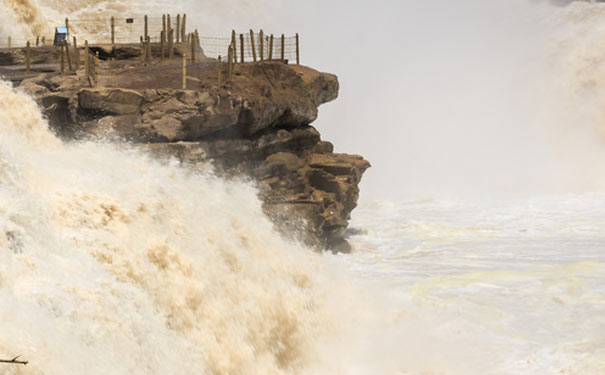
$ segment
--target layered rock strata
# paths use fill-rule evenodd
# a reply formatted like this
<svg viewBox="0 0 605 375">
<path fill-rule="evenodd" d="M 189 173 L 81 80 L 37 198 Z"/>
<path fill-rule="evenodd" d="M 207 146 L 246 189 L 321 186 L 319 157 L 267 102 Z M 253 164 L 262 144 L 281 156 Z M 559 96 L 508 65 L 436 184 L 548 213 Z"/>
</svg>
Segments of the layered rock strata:
<svg viewBox="0 0 605 375">
<path fill-rule="evenodd" d="M 65 139 L 100 138 L 126 142 L 160 157 L 172 156 L 193 168 L 206 169 L 211 162 L 219 173 L 230 176 L 244 174 L 257 181 L 266 212 L 284 232 L 318 248 L 330 248 L 346 252 L 348 246 L 343 238 L 351 212 L 356 206 L 359 193 L 358 185 L 364 172 L 371 165 L 360 156 L 334 153 L 332 144 L 322 140 L 318 131 L 310 125 L 318 117 L 318 106 L 337 98 L 339 85 L 336 76 L 303 67 L 274 62 L 238 64 L 235 68 L 233 80 L 217 90 L 216 64 L 199 64 L 191 68 L 188 89 L 180 89 L 180 69 L 177 64 L 142 68 L 130 64 L 106 62 L 102 67 L 99 88 L 91 88 L 82 73 L 64 77 L 53 74 L 45 74 L 22 81 L 21 86 L 38 100 L 55 131 Z"/>
</svg>

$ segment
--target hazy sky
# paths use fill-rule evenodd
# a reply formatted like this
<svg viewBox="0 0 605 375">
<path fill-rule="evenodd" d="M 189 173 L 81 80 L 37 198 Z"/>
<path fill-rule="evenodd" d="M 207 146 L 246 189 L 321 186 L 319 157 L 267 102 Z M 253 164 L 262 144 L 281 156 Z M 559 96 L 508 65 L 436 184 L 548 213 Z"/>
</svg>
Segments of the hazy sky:
<svg viewBox="0 0 605 375">
<path fill-rule="evenodd" d="M 303 62 L 317 68 L 335 73 L 340 77 L 341 93 L 339 100 L 322 108 L 317 125 L 325 138 L 334 142 L 338 151 L 363 154 L 375 165 L 367 174 L 363 191 L 373 198 L 422 192 L 446 190 L 451 192 L 484 185 L 486 190 L 510 183 L 509 168 L 526 168 L 525 162 L 510 155 L 511 147 L 526 147 L 519 138 L 518 122 L 528 121 L 526 112 L 518 107 L 522 89 L 518 86 L 538 63 L 535 49 L 543 45 L 543 38 L 531 15 L 525 13 L 529 4 L 524 1 L 486 1 L 482 0 L 444 1 L 335 1 L 323 2 L 312 0 L 284 7 L 287 21 L 285 27 L 302 34 Z M 509 134 L 511 121 L 515 121 L 513 134 Z"/>
<path fill-rule="evenodd" d="M 310 1 L 283 3 L 276 13 L 281 17 L 270 17 L 270 28 L 302 33 L 302 63 L 339 75 L 341 85 L 340 99 L 322 107 L 317 125 L 324 138 L 334 142 L 337 151 L 362 154 L 374 164 L 364 179 L 362 198 L 377 199 L 450 194 L 454 196 L 509 193 L 520 194 L 543 192 L 590 190 L 600 186 L 601 179 L 583 179 L 596 173 L 577 152 L 590 149 L 587 145 L 555 149 L 551 141 L 553 129 L 544 130 L 546 122 L 561 116 L 550 113 L 561 105 L 550 95 L 553 85 L 551 74 L 560 75 L 560 71 L 550 71 L 553 50 L 558 50 L 551 39 L 568 18 L 585 16 L 578 2 L 578 13 L 568 17 L 565 9 L 543 1 L 516 0 L 352 1 Z M 576 35 L 571 30 L 570 43 L 582 44 Z M 584 67 L 564 67 L 565 73 Z"/>
<path fill-rule="evenodd" d="M 570 138 L 553 130 L 583 121 L 589 116 L 579 116 L 588 101 L 580 95 L 563 99 L 560 93 L 585 91 L 584 82 L 605 82 L 595 75 L 603 64 L 599 53 L 602 40 L 589 40 L 585 30 L 571 28 L 568 33 L 559 24 L 593 15 L 605 12 L 603 4 L 574 3 L 572 12 L 541 0 L 373 0 L 284 1 L 274 0 L 175 0 L 169 3 L 159 0 L 141 0 L 83 2 L 79 0 L 35 0 L 45 8 L 42 13 L 53 22 L 61 22 L 67 8 L 77 17 L 83 14 L 127 12 L 152 14 L 188 12 L 190 25 L 197 27 L 203 36 L 228 36 L 233 27 L 239 32 L 263 28 L 266 34 L 301 34 L 302 63 L 320 70 L 338 74 L 341 86 L 339 99 L 322 107 L 316 125 L 324 139 L 334 142 L 337 151 L 364 155 L 373 165 L 362 184 L 362 199 L 444 195 L 462 195 L 590 190 L 600 186 L 599 178 L 594 180 L 596 159 L 605 161 L 602 154 L 583 143 L 573 147 L 560 142 L 555 148 L 551 140 Z M 605 108 L 605 96 L 596 100 L 591 97 L 590 122 L 604 123 L 605 113 L 592 115 L 594 108 Z M 566 54 L 567 49 L 575 66 L 557 63 L 552 53 Z M 591 30 L 600 23 L 585 22 Z M 553 43 L 553 33 L 564 42 Z M 0 21 L 8 15 L 4 10 L 0 15 Z"/>
</svg>

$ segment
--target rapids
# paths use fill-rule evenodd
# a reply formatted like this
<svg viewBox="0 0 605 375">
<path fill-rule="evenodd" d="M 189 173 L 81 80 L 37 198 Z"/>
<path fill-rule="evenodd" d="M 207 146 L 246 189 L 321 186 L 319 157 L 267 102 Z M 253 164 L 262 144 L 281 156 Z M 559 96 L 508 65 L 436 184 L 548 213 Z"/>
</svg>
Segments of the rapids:
<svg viewBox="0 0 605 375">
<path fill-rule="evenodd" d="M 280 238 L 264 215 L 252 184 L 242 181 L 223 181 L 210 174 L 193 174 L 175 163 L 162 165 L 140 155 L 109 145 L 90 143 L 63 145 L 49 130 L 32 98 L 0 81 L 0 314 L 0 353 L 20 354 L 31 362 L 25 370 L 2 366 L 0 373 L 57 374 L 202 374 L 296 374 L 316 355 L 314 343 L 336 328 L 336 311 L 327 309 L 325 299 L 335 297 L 318 255 Z"/>
<path fill-rule="evenodd" d="M 123 12 L 158 14 L 167 11 L 196 13 L 202 33 L 222 35 L 226 29 L 248 30 L 250 19 L 262 20 L 278 30 L 304 31 L 305 60 L 336 73 L 342 76 L 343 96 L 320 115 L 321 132 L 339 148 L 364 154 L 374 165 L 362 189 L 365 201 L 354 213 L 349 239 L 356 250 L 350 255 L 318 254 L 282 238 L 263 215 L 253 182 L 239 180 L 223 181 L 209 171 L 195 174 L 174 162 L 160 163 L 120 145 L 89 143 L 63 144 L 51 133 L 32 99 L 2 81 L 0 88 L 0 359 L 20 355 L 31 362 L 27 367 L 0 366 L 0 374 L 27 374 L 392 375 L 495 375 L 530 374 L 602 375 L 605 371 L 605 156 L 603 149 L 605 129 L 605 4 L 561 1 L 377 1 L 378 6 L 359 11 L 339 34 L 329 28 L 351 1 L 285 2 L 296 18 L 275 17 L 276 1 L 144 2 L 58 0 L 8 1 L 0 3 L 0 33 L 35 35 L 41 29 L 48 30 L 68 16 L 75 20 Z M 393 50 L 391 40 L 360 36 L 367 45 L 363 54 L 352 48 L 334 53 L 325 36 L 348 38 L 347 31 L 373 19 L 385 34 L 396 35 L 404 48 Z M 394 54 L 372 78 L 363 73 L 384 50 Z M 383 198 L 388 188 L 405 193 L 404 200 Z M 389 13 L 379 8 L 404 4 Z M 334 124 L 347 124 L 347 133 Z"/>
<path fill-rule="evenodd" d="M 469 374 L 563 374 L 596 375 L 605 373 L 605 193 L 586 193 L 580 194 L 548 195 L 526 199 L 474 202 L 436 200 L 373 203 L 361 206 L 351 225 L 361 231 L 350 238 L 357 251 L 341 258 L 359 278 L 376 283 L 389 292 L 390 305 L 402 320 L 417 321 L 415 337 L 429 336 L 434 342 L 426 344 L 419 338 L 418 356 L 407 361 L 421 374 L 428 370 L 440 369 L 436 374 L 450 374 L 454 363 L 464 362 L 475 363 Z"/>
</svg>

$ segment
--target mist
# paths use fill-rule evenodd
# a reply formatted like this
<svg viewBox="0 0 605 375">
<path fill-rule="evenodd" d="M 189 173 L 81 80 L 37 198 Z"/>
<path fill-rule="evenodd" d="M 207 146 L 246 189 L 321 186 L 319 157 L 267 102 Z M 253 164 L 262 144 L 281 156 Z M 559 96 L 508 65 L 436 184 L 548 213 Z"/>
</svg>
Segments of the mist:
<svg viewBox="0 0 605 375">
<path fill-rule="evenodd" d="M 373 2 L 334 0 L 233 2 L 210 2 L 194 5 L 194 24 L 203 35 L 228 35 L 231 27 L 243 33 L 250 28 L 276 34 L 301 34 L 302 64 L 337 74 L 341 84 L 340 99 L 322 107 L 316 125 L 324 138 L 334 143 L 337 151 L 364 155 L 373 165 L 362 182 L 362 200 L 409 199 L 443 197 L 462 198 L 513 196 L 602 190 L 605 185 L 605 177 L 598 166 L 605 158 L 602 141 L 604 113 L 593 113 L 604 100 L 596 96 L 587 101 L 586 81 L 601 86 L 599 63 L 604 57 L 597 51 L 602 38 L 587 31 L 598 27 L 597 21 L 605 6 L 593 3 L 520 0 L 499 1 L 464 0 L 455 2 L 440 0 L 426 2 L 378 0 Z M 188 2 L 176 2 L 170 10 L 192 9 Z M 592 15 L 592 22 L 581 22 Z"/>
<path fill-rule="evenodd" d="M 375 1 L 314 0 L 298 2 L 228 0 L 197 3 L 188 1 L 160 2 L 128 2 L 102 1 L 91 4 L 75 1 L 38 0 L 37 7 L 49 26 L 61 21 L 65 15 L 77 18 L 97 14 L 151 14 L 188 12 L 190 25 L 198 29 L 203 36 L 228 36 L 232 28 L 240 32 L 262 29 L 267 33 L 292 35 L 297 32 L 301 34 L 302 64 L 337 74 L 341 84 L 340 99 L 322 107 L 316 125 L 325 140 L 333 142 L 338 152 L 361 154 L 373 163 L 362 184 L 362 200 L 511 196 L 601 190 L 605 185 L 605 177 L 598 166 L 605 158 L 602 138 L 605 100 L 593 90 L 605 84 L 599 35 L 589 31 L 599 29 L 598 18 L 605 10 L 605 5 L 585 2 L 517 0 L 499 1 L 462 0 L 455 2 L 440 0 L 426 2 L 381 0 Z"/>
<path fill-rule="evenodd" d="M 365 2 L 332 1 L 323 6 L 316 0 L 289 8 L 290 28 L 299 30 L 303 38 L 303 63 L 339 74 L 341 91 L 339 100 L 322 108 L 317 126 L 325 138 L 333 141 L 338 151 L 363 154 L 374 164 L 364 179 L 362 198 L 371 200 L 443 197 L 486 197 L 600 190 L 603 186 L 603 174 L 597 166 L 604 158 L 602 145 L 596 130 L 602 122 L 602 115 L 585 117 L 596 105 L 586 106 L 583 96 L 573 86 L 583 86 L 576 78 L 577 70 L 591 75 L 586 80 L 599 80 L 595 57 L 583 56 L 570 63 L 579 48 L 591 54 L 599 53 L 579 46 L 600 42 L 598 35 L 589 39 L 570 23 L 568 13 L 575 12 L 580 18 L 603 9 L 602 5 L 578 2 L 563 8 L 549 2 L 464 0 L 455 2 L 375 1 L 371 7 Z"/>
<path fill-rule="evenodd" d="M 2 352 L 20 354 L 33 362 L 26 367 L 36 373 L 147 374 L 151 373 L 268 374 L 603 374 L 605 332 L 603 194 L 567 195 L 604 189 L 605 95 L 604 4 L 584 2 L 519 0 L 279 1 L 128 1 L 34 0 L 27 2 L 0 2 L 0 31 L 33 36 L 33 24 L 16 23 L 20 15 L 37 14 L 36 26 L 48 31 L 67 16 L 75 20 L 93 15 L 187 13 L 190 27 L 199 29 L 201 36 L 228 36 L 231 30 L 264 29 L 265 33 L 301 34 L 302 64 L 339 75 L 341 86 L 339 99 L 322 107 L 314 125 L 341 152 L 362 154 L 373 163 L 362 185 L 362 202 L 385 201 L 355 210 L 350 239 L 355 251 L 348 255 L 316 254 L 281 237 L 264 215 L 255 186 L 245 181 L 225 181 L 211 174 L 198 174 L 102 143 L 63 144 L 50 131 L 32 97 L 0 81 L 0 197 L 0 294 L 5 306 L 0 320 Z M 452 205 L 448 200 L 538 196 L 527 199 Z M 398 200 L 431 199 L 400 204 Z"/>
</svg>

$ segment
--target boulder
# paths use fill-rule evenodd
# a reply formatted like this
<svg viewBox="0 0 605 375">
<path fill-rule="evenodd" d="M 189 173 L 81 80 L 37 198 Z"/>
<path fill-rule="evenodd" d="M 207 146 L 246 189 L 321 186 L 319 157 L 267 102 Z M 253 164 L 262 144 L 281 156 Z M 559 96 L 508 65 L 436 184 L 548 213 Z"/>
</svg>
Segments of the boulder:
<svg viewBox="0 0 605 375">
<path fill-rule="evenodd" d="M 130 90 L 111 88 L 102 88 L 98 89 L 83 89 L 78 92 L 78 108 L 80 113 L 91 114 L 94 116 L 101 117 L 105 115 L 116 115 L 139 114 L 144 100 L 143 95 L 136 91 Z"/>
<path fill-rule="evenodd" d="M 357 184 L 361 181 L 361 177 L 366 170 L 371 166 L 369 162 L 357 155 L 326 153 L 315 153 L 310 155 L 308 162 L 309 162 L 310 167 L 321 170 L 336 176 L 343 176 L 351 178 L 351 183 Z"/>
<path fill-rule="evenodd" d="M 320 135 L 315 128 L 308 126 L 304 126 L 292 129 L 269 129 L 258 135 L 256 139 L 256 144 L 259 151 L 264 155 L 270 155 L 279 152 L 288 151 L 300 154 L 306 150 L 312 149 L 314 145 L 320 141 Z"/>
<path fill-rule="evenodd" d="M 303 166 L 302 162 L 297 156 L 292 153 L 286 152 L 278 152 L 280 153 L 273 154 L 267 157 L 263 165 L 257 175 L 260 179 L 264 179 L 275 176 L 286 177 L 297 172 L 297 170 Z"/>
<path fill-rule="evenodd" d="M 321 141 L 316 144 L 312 150 L 313 153 L 318 154 L 329 154 L 333 153 L 334 149 L 334 147 L 332 143 L 327 141 Z"/>
</svg>

